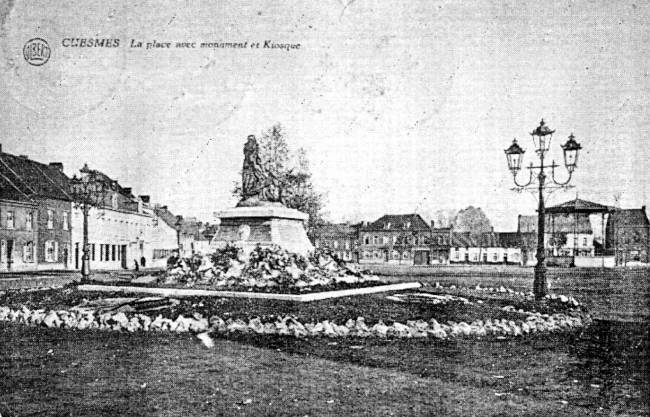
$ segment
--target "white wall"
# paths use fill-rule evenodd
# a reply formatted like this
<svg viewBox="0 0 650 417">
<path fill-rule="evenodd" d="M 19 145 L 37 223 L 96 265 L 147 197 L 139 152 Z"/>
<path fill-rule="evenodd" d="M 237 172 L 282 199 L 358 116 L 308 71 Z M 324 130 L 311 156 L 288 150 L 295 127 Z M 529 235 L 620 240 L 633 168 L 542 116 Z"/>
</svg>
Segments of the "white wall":
<svg viewBox="0 0 650 417">
<path fill-rule="evenodd" d="M 144 256 L 146 267 L 165 267 L 167 258 L 154 259 L 154 249 L 160 249 L 173 250 L 177 249 L 176 231 L 159 218 L 150 210 L 144 209 L 142 213 L 127 212 L 107 209 L 101 210 L 92 208 L 88 217 L 88 230 L 89 244 L 95 244 L 95 256 L 90 259 L 91 270 L 113 270 L 122 269 L 125 263 L 126 269 L 134 269 L 136 260 L 139 264 Z M 76 244 L 79 248 L 78 265 L 80 269 L 83 244 L 83 216 L 80 209 L 73 209 L 72 216 L 72 265 L 75 266 Z M 108 260 L 104 254 L 100 254 L 102 245 L 108 245 Z M 122 259 L 122 247 L 126 248 L 126 258 Z M 113 257 L 113 247 L 115 247 L 115 257 Z"/>
</svg>

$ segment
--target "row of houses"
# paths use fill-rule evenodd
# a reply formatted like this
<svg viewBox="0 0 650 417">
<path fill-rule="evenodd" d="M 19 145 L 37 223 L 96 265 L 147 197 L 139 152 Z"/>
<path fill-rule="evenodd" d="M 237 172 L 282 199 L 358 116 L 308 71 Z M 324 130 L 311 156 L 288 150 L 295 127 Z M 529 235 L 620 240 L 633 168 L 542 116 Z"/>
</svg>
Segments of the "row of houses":
<svg viewBox="0 0 650 417">
<path fill-rule="evenodd" d="M 74 203 L 71 193 L 71 180 L 64 172 L 62 163 L 54 162 L 46 164 L 32 160 L 24 155 L 14 155 L 4 152 L 0 144 L 0 272 L 47 270 L 80 270 L 82 261 L 83 249 L 83 213 Z M 165 267 L 168 257 L 180 250 L 185 254 L 193 252 L 194 240 L 200 240 L 196 234 L 186 238 L 186 230 L 198 222 L 173 215 L 165 206 L 151 204 L 149 195 L 134 195 L 132 188 L 124 187 L 107 175 L 86 166 L 81 171 L 92 172 L 104 185 L 104 193 L 98 207 L 90 209 L 88 216 L 88 235 L 90 263 L 93 269 L 131 269 L 149 267 Z M 186 240 L 186 246 L 180 240 Z"/>
<path fill-rule="evenodd" d="M 363 263 L 412 264 L 416 265 L 469 263 L 535 265 L 537 246 L 537 216 L 518 216 L 518 229 L 513 232 L 459 232 L 450 227 L 436 228 L 434 222 L 428 223 L 418 214 L 403 214 L 399 215 L 385 215 L 373 222 L 363 222 L 355 224 L 325 224 L 311 235 L 315 247 L 328 249 L 342 260 Z M 645 207 L 638 209 L 618 209 L 583 200 L 577 199 L 547 209 L 544 244 L 548 264 L 563 266 L 609 266 L 626 264 L 630 262 L 649 262 L 650 244 L 650 226 Z"/>
</svg>

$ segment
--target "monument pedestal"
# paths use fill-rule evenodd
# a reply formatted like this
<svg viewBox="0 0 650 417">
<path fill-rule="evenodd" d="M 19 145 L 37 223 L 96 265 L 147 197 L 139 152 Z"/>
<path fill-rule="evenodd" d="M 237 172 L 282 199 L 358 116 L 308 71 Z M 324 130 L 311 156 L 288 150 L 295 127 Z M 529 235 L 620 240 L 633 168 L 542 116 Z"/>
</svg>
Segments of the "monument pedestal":
<svg viewBox="0 0 650 417">
<path fill-rule="evenodd" d="M 308 218 L 308 214 L 279 205 L 247 206 L 242 206 L 214 213 L 216 217 L 220 219 L 220 224 L 210 246 L 222 247 L 228 244 L 234 244 L 243 248 L 245 253 L 249 253 L 258 245 L 263 246 L 277 245 L 290 252 L 306 255 L 315 249 L 308 238 L 303 224 Z"/>
</svg>

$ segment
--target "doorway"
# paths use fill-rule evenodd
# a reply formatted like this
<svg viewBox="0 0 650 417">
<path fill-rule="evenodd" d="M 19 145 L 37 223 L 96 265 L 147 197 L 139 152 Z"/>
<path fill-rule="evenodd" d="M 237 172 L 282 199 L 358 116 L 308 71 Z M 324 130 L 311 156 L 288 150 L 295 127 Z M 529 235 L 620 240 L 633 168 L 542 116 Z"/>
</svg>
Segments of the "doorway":
<svg viewBox="0 0 650 417">
<path fill-rule="evenodd" d="M 120 250 L 121 254 L 121 265 L 122 269 L 127 269 L 127 246 L 125 245 L 121 245 Z"/>
</svg>

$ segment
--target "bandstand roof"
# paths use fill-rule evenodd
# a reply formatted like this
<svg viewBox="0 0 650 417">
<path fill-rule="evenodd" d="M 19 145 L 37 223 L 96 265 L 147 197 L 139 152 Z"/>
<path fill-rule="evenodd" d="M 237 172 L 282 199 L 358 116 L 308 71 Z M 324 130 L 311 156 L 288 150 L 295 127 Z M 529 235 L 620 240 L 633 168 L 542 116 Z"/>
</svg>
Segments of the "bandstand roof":
<svg viewBox="0 0 650 417">
<path fill-rule="evenodd" d="M 584 213 L 588 214 L 595 213 L 605 213 L 613 211 L 612 207 L 576 198 L 576 199 L 565 202 L 558 205 L 545 208 L 546 213 Z"/>
</svg>

